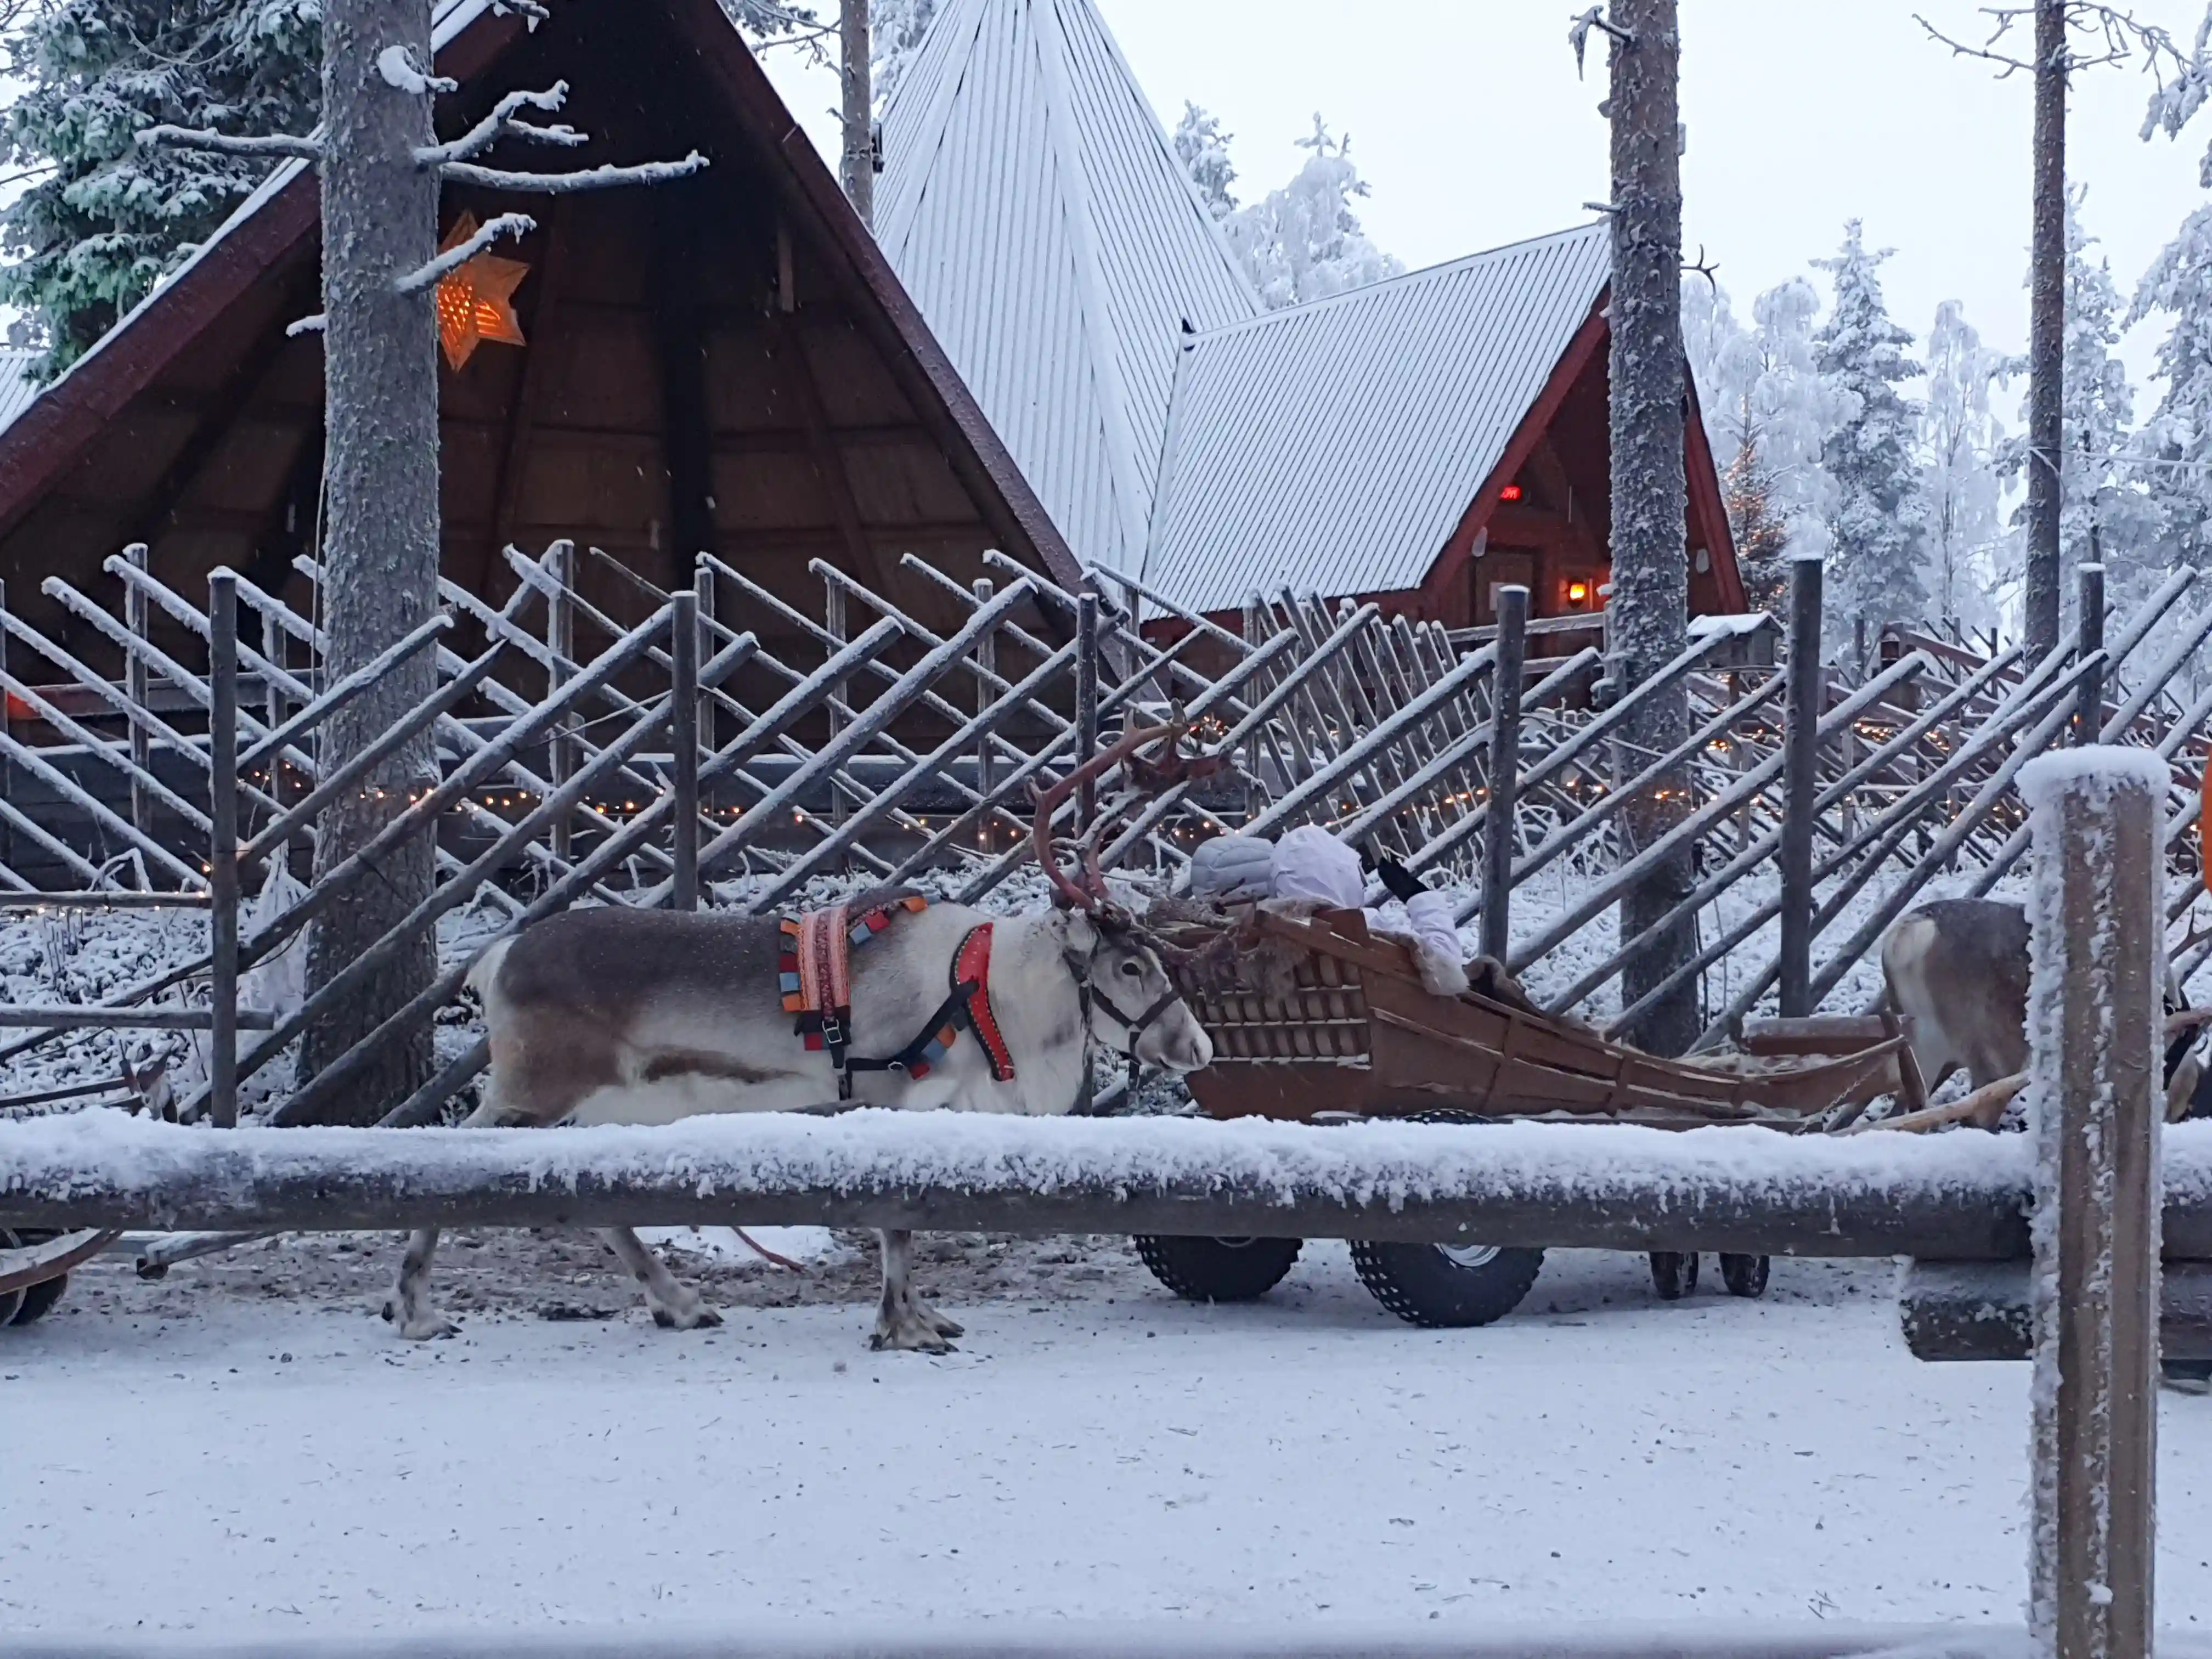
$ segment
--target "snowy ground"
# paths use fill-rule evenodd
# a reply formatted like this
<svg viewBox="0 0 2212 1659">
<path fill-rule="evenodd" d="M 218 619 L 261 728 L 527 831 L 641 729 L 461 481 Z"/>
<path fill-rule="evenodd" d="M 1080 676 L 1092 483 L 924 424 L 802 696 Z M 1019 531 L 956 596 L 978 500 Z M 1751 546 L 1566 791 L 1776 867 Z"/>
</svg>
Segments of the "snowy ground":
<svg viewBox="0 0 2212 1659">
<path fill-rule="evenodd" d="M 9 1426 L 0 1515 L 0 1630 L 296 1632 L 566 1625 L 751 1629 L 762 1622 L 1193 1619 L 1479 1629 L 1562 1621 L 2014 1621 L 2024 1587 L 2025 1366 L 1917 1364 L 1899 1346 L 1888 1263 L 1778 1263 L 1765 1301 L 1655 1302 L 1640 1258 L 1557 1254 L 1522 1314 L 1484 1332 L 1419 1333 L 1385 1316 L 1356 1284 L 1341 1246 L 1314 1245 L 1286 1286 L 1255 1306 L 1195 1309 L 1157 1289 L 1117 1240 L 933 1240 L 920 1280 L 969 1328 L 959 1353 L 940 1360 L 868 1352 L 870 1264 L 832 1243 L 808 1281 L 730 1257 L 683 1261 L 730 1316 L 718 1333 L 657 1332 L 593 1244 L 501 1233 L 448 1249 L 442 1280 L 469 1313 L 461 1339 L 416 1347 L 397 1342 L 370 1311 L 393 1254 L 389 1240 L 295 1242 L 139 1285 L 118 1259 L 100 1262 L 45 1323 L 0 1334 L 0 1420 Z M 2212 1486 L 2191 1478 L 2212 1456 L 2212 1400 L 2164 1398 L 2160 1602 L 2169 1629 L 2212 1630 Z"/>
</svg>

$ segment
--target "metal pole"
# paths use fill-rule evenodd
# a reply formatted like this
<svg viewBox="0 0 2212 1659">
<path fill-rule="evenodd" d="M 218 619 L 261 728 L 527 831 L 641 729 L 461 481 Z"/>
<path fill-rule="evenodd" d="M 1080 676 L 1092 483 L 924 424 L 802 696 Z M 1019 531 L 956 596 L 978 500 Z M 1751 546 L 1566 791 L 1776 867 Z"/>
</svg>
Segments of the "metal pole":
<svg viewBox="0 0 2212 1659">
<path fill-rule="evenodd" d="M 1077 720 L 1078 735 L 1074 763 L 1079 767 L 1097 754 L 1099 737 L 1098 689 L 1099 609 L 1097 594 L 1085 592 L 1078 598 Z M 1095 787 L 1087 782 L 1080 789 L 1076 826 L 1079 833 L 1088 829 L 1095 812 Z"/>
<path fill-rule="evenodd" d="M 1510 954 L 1510 907 L 1513 865 L 1517 849 L 1516 793 L 1522 698 L 1530 592 L 1524 585 L 1501 585 L 1494 592 L 1498 618 L 1497 659 L 1494 672 L 1485 866 L 1480 924 L 1480 953 L 1503 964 Z"/>
<path fill-rule="evenodd" d="M 2158 889 L 2166 765 L 2136 750 L 2097 749 L 2039 760 L 2021 780 L 2032 811 L 2038 902 L 2030 907 L 2036 983 L 2055 990 L 2030 1020 L 2029 1113 L 2037 1151 L 2033 1213 L 2035 1354 L 2030 1624 L 2033 1650 L 2048 1659 L 2148 1659 L 2152 1637 L 2160 1219 L 2159 1085 L 2163 939 Z"/>
<path fill-rule="evenodd" d="M 988 713 L 993 702 L 992 681 L 997 673 L 995 629 L 979 640 L 976 651 L 976 712 L 979 717 Z M 979 799 L 988 800 L 994 789 L 992 733 L 987 731 L 978 733 L 975 747 L 976 793 Z M 976 834 L 978 848 L 988 854 L 993 848 L 994 821 L 988 812 L 977 814 Z M 994 593 L 994 584 L 990 578 L 976 578 L 971 587 L 978 611 L 988 605 Z"/>
<path fill-rule="evenodd" d="M 573 543 L 563 541 L 556 542 L 549 550 L 549 574 L 557 586 L 547 598 L 546 645 L 557 661 L 549 665 L 548 697 L 556 694 L 569 677 L 566 664 L 574 660 L 574 614 L 568 596 L 578 576 Z M 568 734 L 571 723 L 565 715 L 551 732 L 548 751 L 547 781 L 556 791 L 574 771 L 574 748 Z M 571 858 L 570 815 L 563 813 L 552 823 L 547 845 L 556 859 L 566 861 Z"/>
<path fill-rule="evenodd" d="M 2100 563 L 2086 562 L 2077 568 L 2078 602 L 2076 662 L 2086 662 L 2101 652 L 2104 644 L 2105 568 Z M 2100 666 L 2087 672 L 2079 687 L 2079 701 L 2074 741 L 2077 746 L 2097 743 L 2102 726 L 2104 672 Z"/>
<path fill-rule="evenodd" d="M 239 893 L 236 763 L 238 743 L 236 577 L 227 569 L 218 569 L 210 576 L 210 866 L 211 957 L 210 980 L 210 1113 L 215 1127 L 234 1127 L 237 1119 L 237 1006 L 239 969 Z"/>
<path fill-rule="evenodd" d="M 699 625 L 696 592 L 679 591 L 671 595 L 671 702 L 669 733 L 672 753 L 672 907 L 683 912 L 699 908 L 698 808 Z"/>
<path fill-rule="evenodd" d="M 149 633 L 149 605 L 142 586 L 126 583 L 125 596 L 125 625 L 134 640 L 145 640 Z M 131 702 L 143 710 L 148 705 L 149 671 L 142 653 L 133 651 L 125 653 L 125 691 Z M 131 821 L 141 835 L 148 833 L 152 805 L 142 787 L 134 781 L 131 797 Z M 129 740 L 133 767 L 143 770 L 151 769 L 151 747 L 147 734 L 133 721 Z M 145 573 L 149 567 L 149 549 L 144 543 L 135 543 L 125 549 L 124 557 L 131 568 Z"/>
<path fill-rule="evenodd" d="M 1813 1013 L 1810 963 L 1814 908 L 1813 873 L 1814 831 L 1819 789 L 1818 761 L 1824 672 L 1820 659 L 1823 598 L 1823 565 L 1819 556 L 1807 556 L 1792 560 L 1790 597 L 1790 623 L 1786 671 L 1788 678 L 1784 737 L 1784 807 L 1779 868 L 1780 895 L 1779 1011 L 1784 1017 L 1802 1017 Z"/>
</svg>

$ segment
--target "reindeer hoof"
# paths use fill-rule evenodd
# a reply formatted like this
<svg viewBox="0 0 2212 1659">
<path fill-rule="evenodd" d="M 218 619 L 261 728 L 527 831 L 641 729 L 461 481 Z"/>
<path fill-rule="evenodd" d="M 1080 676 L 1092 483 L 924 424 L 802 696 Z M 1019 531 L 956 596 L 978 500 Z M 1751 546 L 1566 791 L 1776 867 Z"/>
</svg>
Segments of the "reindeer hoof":
<svg viewBox="0 0 2212 1659">
<path fill-rule="evenodd" d="M 723 1323 L 719 1312 L 702 1303 L 689 1310 L 677 1310 L 663 1306 L 652 1309 L 652 1316 L 656 1326 L 663 1329 L 681 1330 L 716 1328 Z"/>
<path fill-rule="evenodd" d="M 894 1322 L 880 1321 L 871 1339 L 871 1348 L 876 1351 L 895 1351 L 944 1353 L 953 1352 L 953 1346 L 948 1338 L 963 1334 L 963 1328 L 953 1322 L 933 1316 L 911 1316 Z"/>
<path fill-rule="evenodd" d="M 380 1310 L 383 1320 L 397 1326 L 398 1334 L 407 1340 L 418 1341 L 451 1338 L 459 1334 L 459 1327 L 456 1322 L 434 1310 L 425 1310 L 402 1318 L 397 1298 L 386 1300 Z"/>
</svg>

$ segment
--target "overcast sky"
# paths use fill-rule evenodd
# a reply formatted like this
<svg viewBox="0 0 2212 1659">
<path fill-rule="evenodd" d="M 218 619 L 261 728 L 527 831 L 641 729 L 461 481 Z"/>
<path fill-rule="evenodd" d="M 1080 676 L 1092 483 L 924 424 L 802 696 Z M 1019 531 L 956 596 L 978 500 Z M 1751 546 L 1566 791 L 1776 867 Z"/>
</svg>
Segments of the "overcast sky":
<svg viewBox="0 0 2212 1659">
<path fill-rule="evenodd" d="M 1993 345 L 2025 349 L 2030 88 L 2024 76 L 1996 82 L 1989 65 L 1956 58 L 1925 35 L 1912 14 L 1978 38 L 1978 12 L 1961 0 L 1682 0 L 1686 249 L 1704 247 L 1742 315 L 1753 295 L 1833 250 L 1846 216 L 1863 217 L 1869 242 L 1898 250 L 1884 272 L 1893 315 L 1923 337 L 1939 301 L 1956 297 Z M 1373 9 L 1340 0 L 1097 0 L 1157 111 L 1170 128 L 1188 98 L 1212 108 L 1231 134 L 1241 194 L 1263 193 L 1290 176 L 1316 111 L 1345 133 L 1373 193 L 1361 210 L 1371 237 L 1413 268 L 1586 220 L 1581 204 L 1607 195 L 1602 58 L 1594 41 L 1589 79 L 1578 83 L 1566 39 L 1567 0 L 1404 0 Z M 2197 165 L 2212 134 L 2212 111 L 2179 142 L 2137 139 L 2148 83 L 2138 71 L 2105 68 L 2079 76 L 2070 112 L 2069 175 L 2089 185 L 2087 223 L 2103 240 L 2124 295 L 2187 213 L 2204 199 Z M 818 140 L 828 140 L 835 76 L 775 55 L 777 77 Z M 2203 0 L 2142 0 L 2136 12 L 2188 40 L 2203 13 Z M 2156 325 L 2138 331 L 2126 354 L 2139 380 L 2148 371 Z"/>
</svg>

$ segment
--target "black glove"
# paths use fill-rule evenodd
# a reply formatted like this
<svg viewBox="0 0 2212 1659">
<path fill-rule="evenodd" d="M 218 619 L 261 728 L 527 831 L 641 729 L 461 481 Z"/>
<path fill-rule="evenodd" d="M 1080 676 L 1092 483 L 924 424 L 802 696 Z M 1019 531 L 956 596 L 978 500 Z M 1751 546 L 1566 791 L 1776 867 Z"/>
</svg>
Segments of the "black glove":
<svg viewBox="0 0 2212 1659">
<path fill-rule="evenodd" d="M 1414 896 L 1428 890 L 1424 883 L 1395 859 L 1387 856 L 1377 856 L 1375 867 L 1377 878 L 1390 894 L 1401 902 L 1409 902 Z"/>
</svg>

